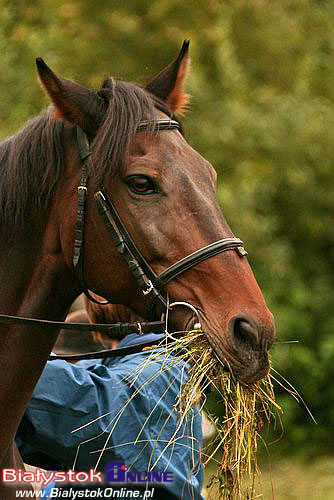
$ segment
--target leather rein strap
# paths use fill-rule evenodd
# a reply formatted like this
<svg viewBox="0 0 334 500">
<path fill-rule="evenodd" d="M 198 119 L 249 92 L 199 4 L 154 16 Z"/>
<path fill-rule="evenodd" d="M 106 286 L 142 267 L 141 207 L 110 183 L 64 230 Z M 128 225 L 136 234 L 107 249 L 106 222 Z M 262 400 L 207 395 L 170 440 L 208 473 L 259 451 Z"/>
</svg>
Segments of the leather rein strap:
<svg viewBox="0 0 334 500">
<path fill-rule="evenodd" d="M 166 325 L 165 321 L 144 322 L 126 323 L 115 323 L 111 324 L 107 323 L 78 323 L 57 321 L 53 321 L 0 314 L 0 324 L 9 324 L 7 325 L 17 324 L 29 326 L 42 326 L 45 328 L 60 328 L 64 330 L 89 331 L 96 331 L 105 333 L 114 339 L 120 340 L 124 338 L 126 335 L 135 333 L 141 335 L 148 333 L 161 334 Z"/>
<path fill-rule="evenodd" d="M 85 354 L 69 355 L 49 355 L 49 361 L 53 361 L 61 359 L 67 361 L 73 361 L 93 359 L 102 359 L 113 358 L 146 351 L 157 347 L 164 348 L 165 339 L 163 339 L 163 342 L 160 340 L 147 341 L 125 347 L 91 352 Z M 171 341 L 175 340 L 175 338 L 179 336 L 184 335 L 184 332 L 178 332 L 174 333 L 172 338 L 171 336 Z M 169 338 L 166 337 L 166 342 L 169 343 Z"/>
</svg>

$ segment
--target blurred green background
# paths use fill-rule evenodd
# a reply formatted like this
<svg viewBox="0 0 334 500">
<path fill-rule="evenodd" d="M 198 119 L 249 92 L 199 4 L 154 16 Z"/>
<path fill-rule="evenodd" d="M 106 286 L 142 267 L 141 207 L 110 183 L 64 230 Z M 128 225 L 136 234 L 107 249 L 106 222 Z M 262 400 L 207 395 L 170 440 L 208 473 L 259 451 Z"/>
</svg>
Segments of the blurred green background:
<svg viewBox="0 0 334 500">
<path fill-rule="evenodd" d="M 192 67 L 187 88 L 192 95 L 191 107 L 184 119 L 186 134 L 191 144 L 216 167 L 219 177 L 218 193 L 224 214 L 237 235 L 247 242 L 250 262 L 268 303 L 276 318 L 279 340 L 272 350 L 273 366 L 300 391 L 318 422 L 313 424 L 307 413 L 293 398 L 277 388 L 278 400 L 283 408 L 284 437 L 270 449 L 273 470 L 276 460 L 291 458 L 290 474 L 285 474 L 286 480 L 297 481 L 298 473 L 291 475 L 292 460 L 322 460 L 315 478 L 332 477 L 332 483 L 324 494 L 290 488 L 278 498 L 330 498 L 329 490 L 334 495 L 334 461 L 331 457 L 334 443 L 334 288 L 333 271 L 334 249 L 334 181 L 334 2 L 323 0 L 246 0 L 224 1 L 214 0 L 183 2 L 176 0 L 126 0 L 122 1 L 92 0 L 60 0 L 8 1 L 0 0 L 0 93 L 0 137 L 11 134 L 48 104 L 36 81 L 34 58 L 41 55 L 56 72 L 96 89 L 107 74 L 143 83 L 175 57 L 184 38 L 191 38 Z M 300 343 L 283 343 L 293 339 Z"/>
</svg>

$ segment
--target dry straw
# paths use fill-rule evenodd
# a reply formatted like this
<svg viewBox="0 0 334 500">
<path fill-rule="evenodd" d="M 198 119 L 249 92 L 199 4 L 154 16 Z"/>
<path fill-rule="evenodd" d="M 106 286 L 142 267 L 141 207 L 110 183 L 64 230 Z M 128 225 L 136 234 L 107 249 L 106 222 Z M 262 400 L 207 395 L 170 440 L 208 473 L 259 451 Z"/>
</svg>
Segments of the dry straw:
<svg viewBox="0 0 334 500">
<path fill-rule="evenodd" d="M 172 356 L 176 354 L 189 363 L 189 370 L 188 377 L 182 388 L 178 403 L 178 409 L 181 421 L 186 418 L 190 409 L 199 404 L 203 407 L 206 401 L 206 394 L 212 386 L 217 390 L 224 409 L 224 420 L 219 419 L 213 415 L 208 415 L 217 430 L 215 439 L 203 450 L 202 459 L 205 466 L 213 459 L 216 463 L 217 471 L 211 479 L 209 487 L 209 498 L 217 498 L 229 500 L 240 499 L 252 499 L 259 498 L 255 491 L 255 480 L 258 473 L 257 458 L 257 452 L 259 433 L 264 424 L 270 422 L 281 410 L 275 399 L 270 375 L 255 384 L 247 385 L 236 381 L 232 374 L 225 367 L 209 344 L 203 332 L 194 330 L 181 337 L 173 339 L 166 346 L 167 352 Z"/>
<path fill-rule="evenodd" d="M 131 397 L 117 415 L 112 418 L 108 427 L 109 433 L 102 449 L 91 452 L 99 455 L 94 468 L 97 468 L 104 452 L 110 449 L 110 439 L 120 418 L 133 397 L 147 385 L 151 383 L 163 371 L 168 371 L 175 363 L 179 364 L 180 360 L 185 361 L 183 371 L 184 382 L 173 412 L 177 410 L 179 417 L 179 425 L 164 450 L 173 445 L 177 432 L 186 419 L 192 414 L 191 409 L 198 405 L 203 409 L 206 402 L 206 395 L 212 387 L 217 390 L 224 409 L 224 420 L 208 414 L 217 431 L 215 438 L 201 453 L 201 459 L 205 466 L 212 460 L 216 466 L 216 472 L 211 479 L 211 484 L 208 499 L 240 500 L 245 499 L 250 500 L 263 497 L 255 492 L 256 477 L 258 473 L 257 458 L 257 444 L 261 428 L 281 411 L 275 399 L 271 380 L 275 378 L 271 375 L 254 384 L 248 385 L 238 382 L 218 357 L 208 342 L 203 331 L 193 330 L 181 336 L 182 332 L 171 334 L 166 332 L 166 337 L 148 351 L 146 359 L 131 376 L 131 385 L 135 386 L 138 378 L 149 364 L 159 362 L 160 370 L 136 389 Z M 109 414 L 104 414 L 72 431 L 76 432 L 90 425 L 100 418 L 105 418 Z M 141 442 L 143 431 L 149 420 L 150 414 L 146 420 L 134 443 Z M 79 454 L 81 445 L 100 437 L 96 435 L 78 446 L 77 455 Z M 149 465 L 149 469 L 153 470 L 160 457 Z M 292 395 L 296 396 L 293 391 L 289 390 Z"/>
</svg>

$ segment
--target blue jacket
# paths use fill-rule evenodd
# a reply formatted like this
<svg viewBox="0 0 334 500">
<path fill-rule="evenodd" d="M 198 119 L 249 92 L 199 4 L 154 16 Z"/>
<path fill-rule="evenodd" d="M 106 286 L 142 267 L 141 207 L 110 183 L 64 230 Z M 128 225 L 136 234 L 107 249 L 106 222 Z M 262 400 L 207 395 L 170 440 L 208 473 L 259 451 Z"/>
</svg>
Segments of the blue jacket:
<svg viewBox="0 0 334 500">
<path fill-rule="evenodd" d="M 200 493 L 203 481 L 203 470 L 200 461 L 200 448 L 202 441 L 201 416 L 197 407 L 181 422 L 176 403 L 181 387 L 187 376 L 187 366 L 184 361 L 176 357 L 167 357 L 163 349 L 158 349 L 102 361 L 98 360 L 81 361 L 74 365 L 60 360 L 48 362 L 36 387 L 19 428 L 16 442 L 24 459 L 34 452 L 42 454 L 57 462 L 60 470 L 86 471 L 97 466 L 97 470 L 104 471 L 107 463 L 111 461 L 124 461 L 129 470 L 145 473 L 150 470 L 173 473 L 174 482 L 164 484 L 177 498 L 202 499 Z M 138 343 L 138 334 L 129 335 L 119 343 L 120 348 Z M 145 334 L 140 340 L 159 340 L 162 336 Z M 156 353 L 154 359 L 150 359 L 151 354 Z M 44 463 L 34 464 L 43 467 Z"/>
</svg>

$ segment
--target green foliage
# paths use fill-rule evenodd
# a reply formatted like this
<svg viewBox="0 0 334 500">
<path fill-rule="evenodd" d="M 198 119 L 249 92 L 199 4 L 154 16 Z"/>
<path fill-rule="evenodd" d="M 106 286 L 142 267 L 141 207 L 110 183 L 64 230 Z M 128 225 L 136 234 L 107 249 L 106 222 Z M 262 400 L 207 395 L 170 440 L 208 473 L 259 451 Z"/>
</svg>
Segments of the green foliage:
<svg viewBox="0 0 334 500">
<path fill-rule="evenodd" d="M 96 89 L 108 73 L 144 83 L 175 56 L 184 38 L 191 38 L 192 71 L 189 80 L 189 91 L 193 96 L 191 110 L 184 120 L 189 141 L 215 166 L 219 174 L 218 194 L 225 214 L 236 234 L 246 241 L 255 274 L 276 317 L 279 340 L 299 340 L 299 344 L 277 344 L 272 354 L 274 366 L 301 391 L 319 423 L 312 424 L 305 411 L 283 394 L 280 401 L 285 410 L 285 438 L 275 449 L 305 453 L 328 453 L 333 449 L 334 435 L 328 430 L 334 427 L 334 416 L 330 409 L 334 396 L 334 336 L 334 285 L 333 281 L 334 235 L 333 215 L 334 211 L 333 157 L 334 131 L 334 4 L 328 1 L 294 0 L 215 0 L 184 2 L 173 0 L 128 0 L 124 2 L 101 0 L 60 0 L 10 1 L 0 0 L 1 14 L 0 44 L 2 57 L 0 63 L 0 135 L 5 138 L 48 104 L 36 81 L 34 58 L 41 55 L 56 72 Z"/>
</svg>

